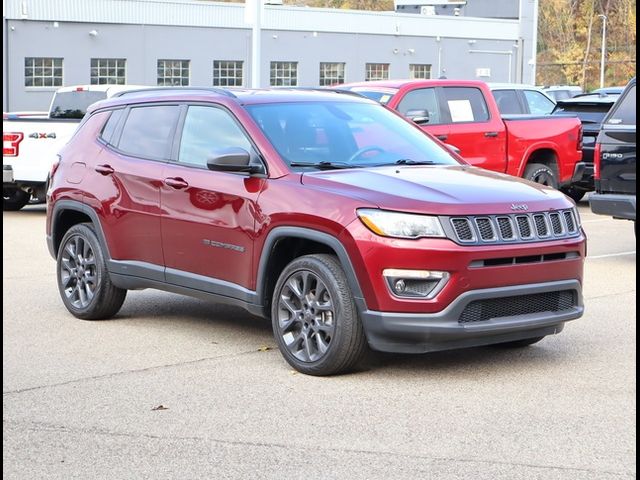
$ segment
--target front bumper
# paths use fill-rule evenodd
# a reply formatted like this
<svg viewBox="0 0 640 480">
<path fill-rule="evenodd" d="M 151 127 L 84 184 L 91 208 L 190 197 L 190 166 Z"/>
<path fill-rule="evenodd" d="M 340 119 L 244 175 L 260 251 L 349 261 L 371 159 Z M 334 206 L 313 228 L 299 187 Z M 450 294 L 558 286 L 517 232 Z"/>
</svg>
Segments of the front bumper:
<svg viewBox="0 0 640 480">
<path fill-rule="evenodd" d="M 598 214 L 611 216 L 615 218 L 623 219 L 636 220 L 636 195 L 630 195 L 601 193 L 594 193 L 589 197 L 590 207 L 593 213 Z"/>
<path fill-rule="evenodd" d="M 3 184 L 7 184 L 14 183 L 14 180 L 13 169 L 11 165 L 3 165 Z"/>
<path fill-rule="evenodd" d="M 563 329 L 564 322 L 582 317 L 584 309 L 580 282 L 577 279 L 553 282 L 476 290 L 469 291 L 462 294 L 445 309 L 441 312 L 428 314 L 392 313 L 366 310 L 361 314 L 364 327 L 371 348 L 381 351 L 403 353 L 419 353 L 485 345 L 506 342 L 558 333 Z M 473 301 L 540 294 L 573 290 L 575 297 L 574 305 L 559 311 L 545 311 L 520 315 L 506 316 L 469 323 L 460 323 L 460 319 L 467 306 Z"/>
</svg>

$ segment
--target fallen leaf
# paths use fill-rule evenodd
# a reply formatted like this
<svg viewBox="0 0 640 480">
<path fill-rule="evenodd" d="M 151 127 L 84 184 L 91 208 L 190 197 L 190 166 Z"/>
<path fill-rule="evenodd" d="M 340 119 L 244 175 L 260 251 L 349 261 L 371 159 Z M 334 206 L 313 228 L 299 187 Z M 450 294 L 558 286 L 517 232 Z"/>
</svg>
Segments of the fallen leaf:
<svg viewBox="0 0 640 480">
<path fill-rule="evenodd" d="M 164 407 L 162 404 L 157 406 L 151 409 L 152 411 L 167 410 L 168 408 L 169 407 Z"/>
<path fill-rule="evenodd" d="M 268 346 L 262 346 L 258 348 L 258 351 L 263 352 L 271 350 L 272 348 Z"/>
</svg>

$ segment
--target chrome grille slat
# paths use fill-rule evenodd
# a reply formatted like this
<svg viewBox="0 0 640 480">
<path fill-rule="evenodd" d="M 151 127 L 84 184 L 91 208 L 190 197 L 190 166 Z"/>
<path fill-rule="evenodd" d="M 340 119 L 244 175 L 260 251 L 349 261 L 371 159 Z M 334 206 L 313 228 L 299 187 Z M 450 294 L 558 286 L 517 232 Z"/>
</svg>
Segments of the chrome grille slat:
<svg viewBox="0 0 640 480">
<path fill-rule="evenodd" d="M 533 217 L 534 222 L 536 231 L 538 237 L 544 238 L 549 236 L 549 228 L 547 224 L 546 216 L 543 214 L 534 214 Z"/>
<path fill-rule="evenodd" d="M 475 242 L 475 236 L 472 228 L 471 223 L 468 218 L 462 218 L 452 218 L 451 223 L 457 236 L 459 241 L 467 243 L 468 242 Z"/>
<path fill-rule="evenodd" d="M 564 232 L 563 224 L 559 213 L 554 212 L 549 214 L 550 219 L 554 235 L 562 235 Z"/>
<path fill-rule="evenodd" d="M 531 226 L 531 222 L 529 216 L 525 215 L 519 215 L 515 217 L 519 235 L 521 239 L 528 239 L 533 238 L 533 231 Z"/>
<path fill-rule="evenodd" d="M 575 213 L 570 209 L 549 212 L 536 212 L 526 213 L 520 212 L 511 214 L 447 217 L 449 226 L 448 236 L 457 243 L 478 245 L 505 242 L 526 243 L 579 236 L 580 231 Z"/>
<path fill-rule="evenodd" d="M 569 210 L 563 212 L 566 226 L 567 226 L 567 230 L 569 233 L 573 233 L 577 230 L 575 221 L 573 215 L 573 213 Z"/>
<path fill-rule="evenodd" d="M 479 233 L 479 237 L 482 241 L 489 242 L 496 241 L 497 239 L 493 225 L 490 218 L 486 217 L 480 217 L 475 219 L 475 223 Z"/>
<path fill-rule="evenodd" d="M 512 222 L 509 217 L 502 216 L 496 218 L 501 237 L 504 240 L 514 240 L 516 237 Z"/>
</svg>

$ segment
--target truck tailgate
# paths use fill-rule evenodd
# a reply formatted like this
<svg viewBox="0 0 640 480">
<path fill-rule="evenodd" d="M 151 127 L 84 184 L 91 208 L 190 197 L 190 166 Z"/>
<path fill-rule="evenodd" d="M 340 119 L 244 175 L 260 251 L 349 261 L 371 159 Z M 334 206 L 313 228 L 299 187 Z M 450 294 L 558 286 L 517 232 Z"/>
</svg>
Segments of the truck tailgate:
<svg viewBox="0 0 640 480">
<path fill-rule="evenodd" d="M 39 183 L 46 182 L 51 166 L 55 161 L 58 152 L 72 136 L 81 120 L 60 120 L 24 118 L 3 120 L 3 166 L 12 166 L 13 180 Z"/>
<path fill-rule="evenodd" d="M 522 159 L 528 159 L 532 152 L 543 150 L 549 150 L 557 157 L 558 173 L 558 179 L 560 183 L 569 182 L 573 176 L 576 163 L 582 159 L 582 153 L 580 148 L 582 127 L 579 119 L 574 117 L 560 117 L 520 115 L 507 115 L 503 117 L 508 133 L 507 151 L 509 168 L 507 173 L 517 176 L 522 176 L 523 171 L 516 171 L 516 168 L 524 169 L 524 163 Z"/>
</svg>

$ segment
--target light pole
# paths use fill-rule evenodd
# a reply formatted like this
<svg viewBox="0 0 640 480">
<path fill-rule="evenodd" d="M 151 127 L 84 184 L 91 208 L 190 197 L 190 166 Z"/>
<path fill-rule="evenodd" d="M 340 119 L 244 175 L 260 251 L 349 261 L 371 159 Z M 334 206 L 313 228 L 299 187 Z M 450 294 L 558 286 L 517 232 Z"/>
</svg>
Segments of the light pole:
<svg viewBox="0 0 640 480">
<path fill-rule="evenodd" d="M 600 88 L 604 88 L 605 72 L 605 68 L 606 46 L 606 34 L 607 16 L 602 14 L 598 16 L 603 20 L 602 29 L 602 36 L 601 55 L 600 78 Z"/>
</svg>

